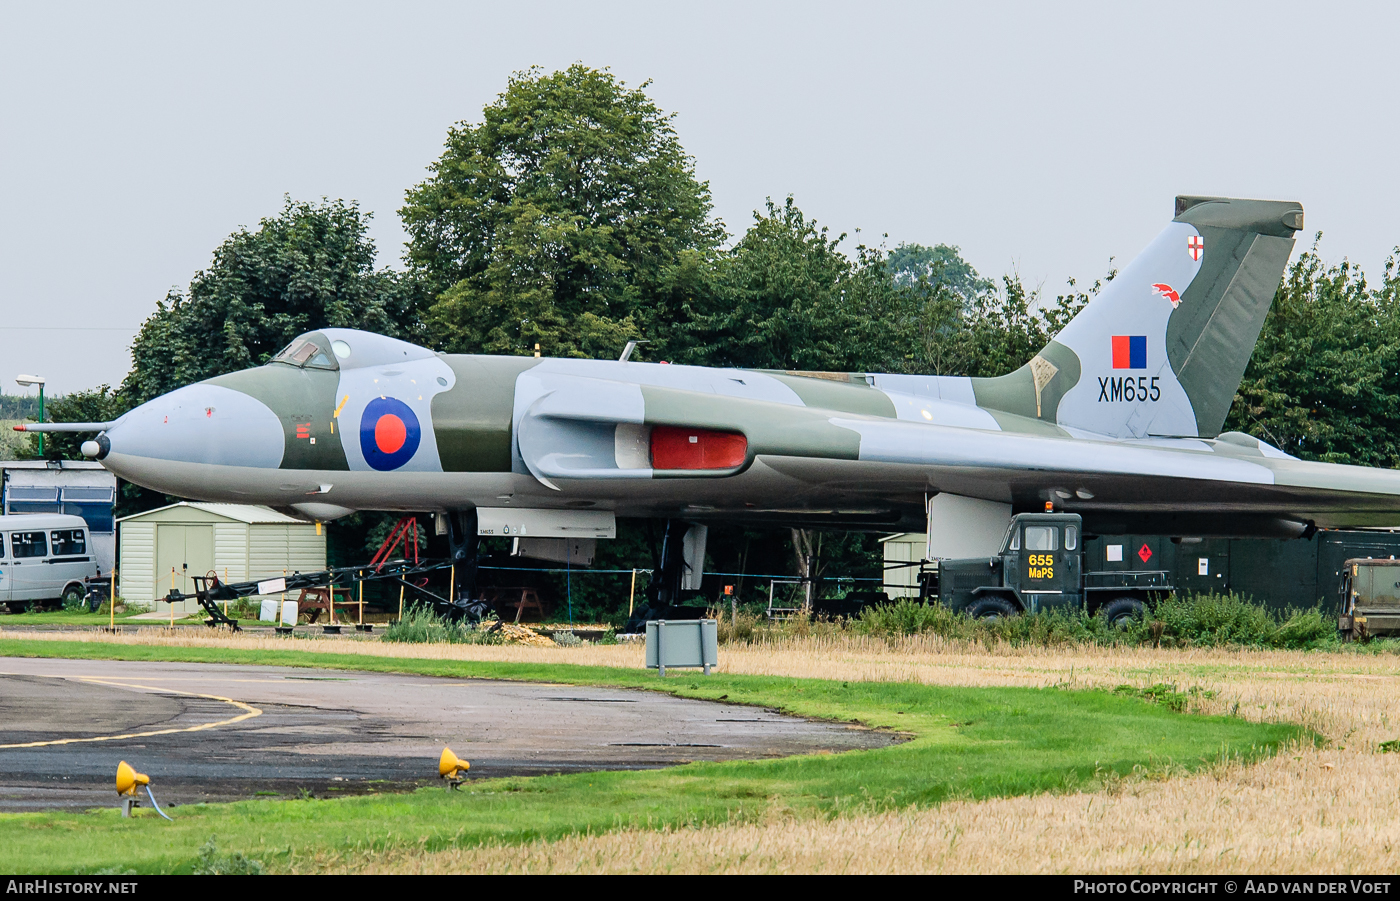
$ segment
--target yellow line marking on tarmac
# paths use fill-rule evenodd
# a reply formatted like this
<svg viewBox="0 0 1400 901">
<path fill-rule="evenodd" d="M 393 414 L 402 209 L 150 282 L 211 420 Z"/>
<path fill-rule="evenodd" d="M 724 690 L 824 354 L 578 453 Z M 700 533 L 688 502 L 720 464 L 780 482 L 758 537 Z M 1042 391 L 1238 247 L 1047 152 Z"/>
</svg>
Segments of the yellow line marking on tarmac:
<svg viewBox="0 0 1400 901">
<path fill-rule="evenodd" d="M 125 688 L 137 688 L 152 691 L 178 694 L 215 700 L 235 706 L 245 712 L 229 719 L 193 726 L 105 736 L 64 739 L 0 745 L 0 749 L 27 748 L 139 738 L 179 733 L 202 731 L 232 724 L 262 715 L 263 711 L 251 705 L 229 698 L 215 695 L 189 692 L 166 688 L 110 681 L 92 677 L 69 677 L 43 674 L 43 678 L 74 678 L 79 681 Z M 20 673 L 0 673 L 0 675 L 37 675 Z"/>
</svg>

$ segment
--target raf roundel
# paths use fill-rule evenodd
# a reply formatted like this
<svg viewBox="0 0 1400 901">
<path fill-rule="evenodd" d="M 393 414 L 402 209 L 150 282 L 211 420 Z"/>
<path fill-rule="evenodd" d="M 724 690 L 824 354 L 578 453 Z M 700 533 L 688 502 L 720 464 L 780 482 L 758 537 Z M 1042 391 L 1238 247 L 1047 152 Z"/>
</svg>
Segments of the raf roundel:
<svg viewBox="0 0 1400 901">
<path fill-rule="evenodd" d="M 370 401 L 363 413 L 360 426 L 360 444 L 365 461 L 376 471 L 388 471 L 398 469 L 412 459 L 420 444 L 421 430 L 417 417 L 406 404 L 394 398 L 380 397 Z"/>
</svg>

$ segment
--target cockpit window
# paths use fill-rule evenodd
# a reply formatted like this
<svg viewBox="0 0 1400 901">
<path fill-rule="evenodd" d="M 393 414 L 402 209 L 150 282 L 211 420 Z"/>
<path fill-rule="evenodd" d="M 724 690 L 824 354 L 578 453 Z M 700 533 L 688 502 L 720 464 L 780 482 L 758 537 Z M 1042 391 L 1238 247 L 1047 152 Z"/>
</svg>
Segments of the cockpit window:
<svg viewBox="0 0 1400 901">
<path fill-rule="evenodd" d="M 315 344 L 304 339 L 298 339 L 274 359 L 300 366 L 305 364 L 308 359 L 316 352 Z"/>
<path fill-rule="evenodd" d="M 299 337 L 286 348 L 274 357 L 270 362 L 287 364 L 303 368 L 337 370 L 339 367 L 330 351 L 315 340 L 305 337 Z"/>
</svg>

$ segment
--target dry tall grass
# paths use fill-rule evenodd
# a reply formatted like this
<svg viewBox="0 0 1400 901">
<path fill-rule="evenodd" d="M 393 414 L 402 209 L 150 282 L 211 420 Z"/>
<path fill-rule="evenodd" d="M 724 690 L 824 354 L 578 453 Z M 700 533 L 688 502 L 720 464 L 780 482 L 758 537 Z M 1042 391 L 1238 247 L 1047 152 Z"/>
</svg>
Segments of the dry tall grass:
<svg viewBox="0 0 1400 901">
<path fill-rule="evenodd" d="M 1378 743 L 1399 738 L 1400 658 L 1387 654 L 1274 651 L 982 647 L 921 635 L 897 641 L 829 636 L 721 649 L 721 666 L 727 672 L 971 686 L 1145 686 L 1162 681 L 1214 691 L 1216 697 L 1198 702 L 1203 712 L 1304 723 L 1330 739 L 1329 748 L 1298 748 L 1256 765 L 1224 764 L 1197 775 L 1159 780 L 1148 775 L 1111 784 L 1100 792 L 948 803 L 939 807 L 824 820 L 777 819 L 769 823 L 575 837 L 556 842 L 435 852 L 402 851 L 369 859 L 314 861 L 317 868 L 361 872 L 1222 872 L 1373 872 L 1400 867 L 1400 755 L 1378 753 Z M 81 641 L 311 650 L 383 656 L 641 666 L 643 649 L 637 645 L 562 647 L 393 645 L 346 639 L 298 640 L 151 630 L 138 636 L 82 635 Z M 0 633 L 5 637 L 73 639 L 73 634 Z"/>
<path fill-rule="evenodd" d="M 337 872 L 400 873 L 1159 873 L 1392 873 L 1400 863 L 1400 801 L 1392 787 L 1400 776 L 1400 758 L 1367 756 L 1364 772 L 1346 771 L 1360 754 L 1292 754 L 1249 767 L 1227 766 L 1197 777 L 1125 784 L 1112 791 L 945 803 L 942 807 L 827 820 L 783 819 L 768 823 L 655 832 L 631 831 L 514 846 L 492 846 L 428 853 L 403 850 L 367 861 L 323 860 L 318 867 Z"/>
</svg>

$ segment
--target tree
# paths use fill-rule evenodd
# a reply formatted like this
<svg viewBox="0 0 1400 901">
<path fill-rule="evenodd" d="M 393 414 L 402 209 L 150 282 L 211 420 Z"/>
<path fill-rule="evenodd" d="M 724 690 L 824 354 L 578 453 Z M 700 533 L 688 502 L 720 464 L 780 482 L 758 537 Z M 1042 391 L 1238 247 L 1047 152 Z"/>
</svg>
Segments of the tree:
<svg viewBox="0 0 1400 901">
<path fill-rule="evenodd" d="M 1321 259 L 1315 245 L 1294 262 L 1277 292 L 1226 423 L 1226 429 L 1246 431 L 1304 459 L 1394 468 L 1400 465 L 1400 273 L 1395 255 L 1387 260 L 1381 286 L 1371 290 L 1360 270 L 1346 262 L 1328 268 Z"/>
<path fill-rule="evenodd" d="M 902 243 L 890 252 L 886 264 L 897 284 L 913 287 L 922 279 L 934 286 L 945 285 L 955 294 L 969 301 L 973 298 L 996 287 L 992 281 L 982 278 L 971 265 L 962 258 L 958 247 L 944 244 L 929 247 L 918 244 Z"/>
<path fill-rule="evenodd" d="M 628 338 L 646 337 L 662 342 L 690 318 L 685 306 L 694 294 L 695 280 L 724 237 L 722 225 L 712 220 L 708 184 L 695 180 L 693 160 L 684 153 L 668 116 L 640 88 L 630 89 L 608 72 L 577 65 L 547 76 L 537 68 L 515 74 L 479 124 L 460 123 L 449 130 L 446 148 L 426 181 L 409 191 L 401 215 L 409 234 L 408 261 L 432 297 L 431 322 L 438 341 L 447 351 L 526 354 L 538 343 L 547 355 L 591 357 L 616 354 Z"/>
<path fill-rule="evenodd" d="M 831 236 L 828 229 L 807 218 L 789 196 L 781 207 L 768 199 L 765 212 L 755 212 L 753 224 L 731 252 L 717 261 L 713 290 L 716 300 L 709 313 L 698 316 L 690 331 L 697 338 L 683 361 L 700 364 L 774 369 L 849 371 L 888 368 L 903 355 L 903 337 L 913 317 L 916 290 L 895 285 L 881 252 L 858 246 L 854 262 L 839 250 L 846 235 Z"/>
<path fill-rule="evenodd" d="M 119 390 L 133 405 L 195 381 L 262 364 L 302 332 L 332 326 L 361 328 L 410 340 L 420 334 L 413 285 L 388 270 L 375 270 L 375 247 L 367 236 L 369 214 L 361 214 L 356 204 L 340 201 L 296 202 L 288 198 L 280 215 L 263 219 L 255 231 L 237 230 L 216 250 L 210 267 L 195 274 L 185 295 L 173 289 L 143 325 L 132 346 L 133 368 Z"/>
</svg>

